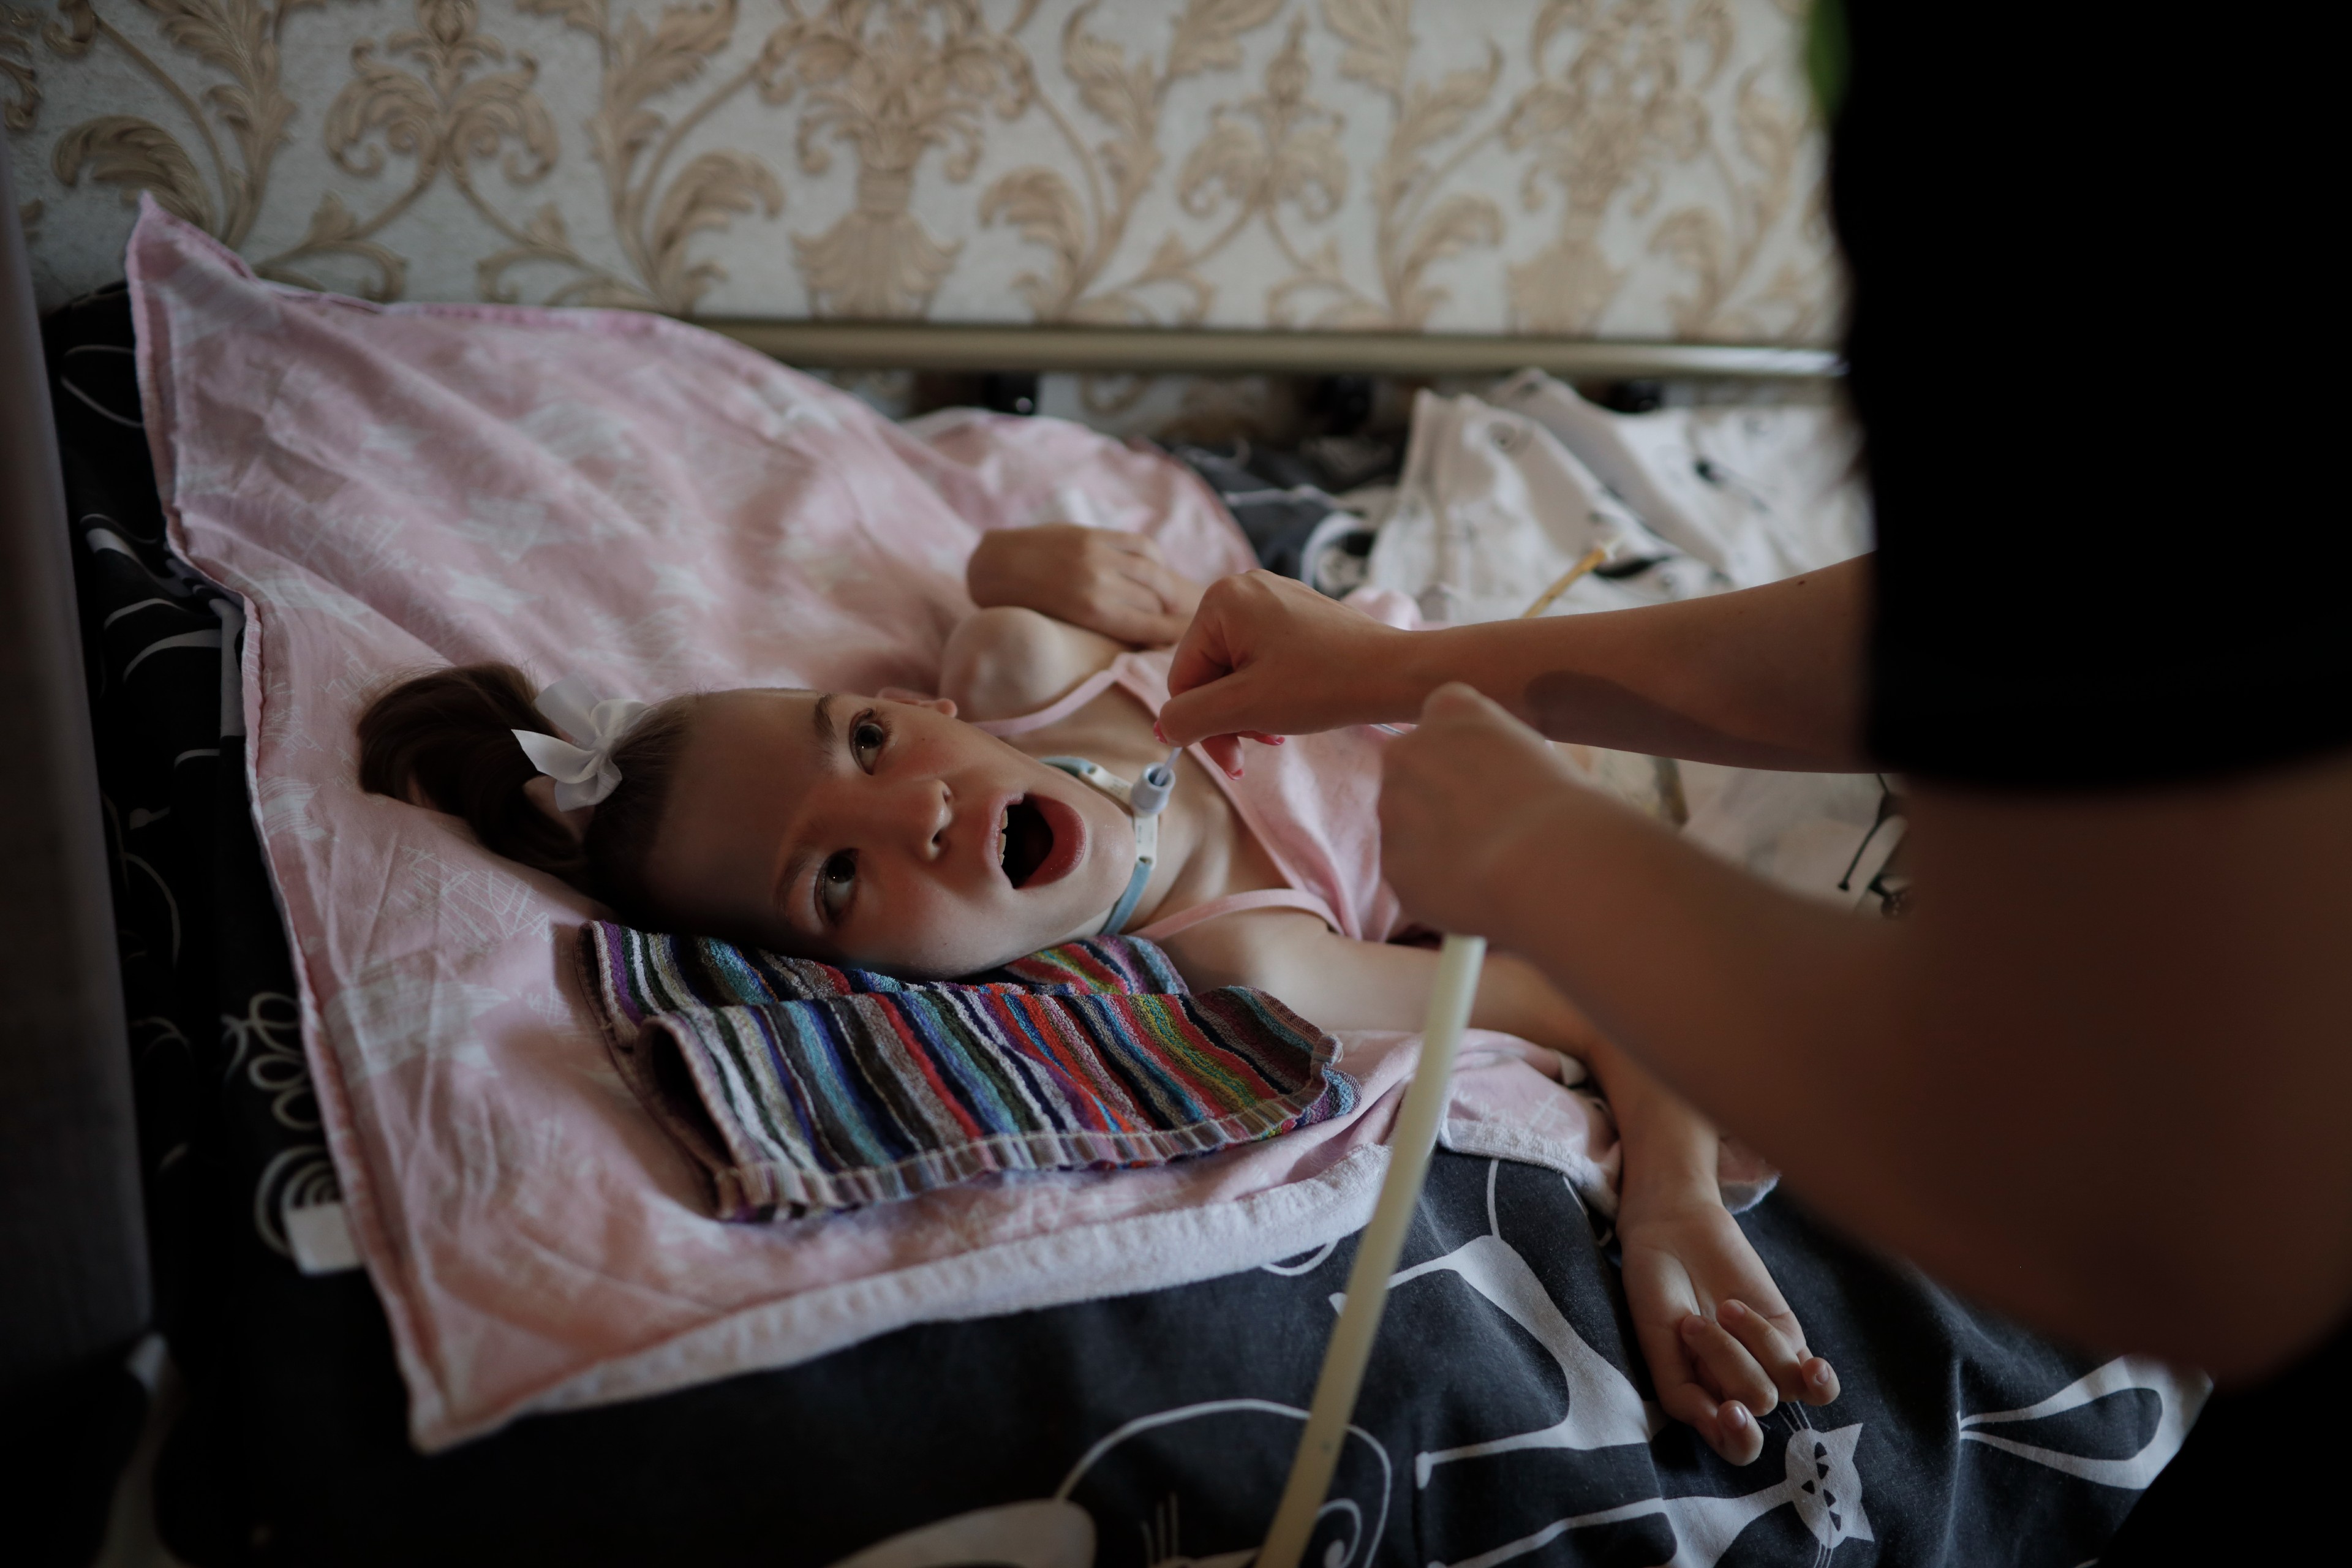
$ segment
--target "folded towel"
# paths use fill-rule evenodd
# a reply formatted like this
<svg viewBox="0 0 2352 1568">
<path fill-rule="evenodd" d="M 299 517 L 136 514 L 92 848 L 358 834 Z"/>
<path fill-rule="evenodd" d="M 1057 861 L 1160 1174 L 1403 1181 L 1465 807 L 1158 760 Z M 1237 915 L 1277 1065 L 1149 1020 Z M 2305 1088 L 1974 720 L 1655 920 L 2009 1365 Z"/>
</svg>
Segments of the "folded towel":
<svg viewBox="0 0 2352 1568">
<path fill-rule="evenodd" d="M 696 937 L 657 934 L 598 921 L 583 928 L 578 955 L 622 1077 L 711 1177 L 719 1218 L 751 1219 L 890 1201 L 995 1173 L 1149 1165 L 1257 1140 L 1348 1113 L 1357 1100 L 1354 1081 L 1333 1067 L 1338 1042 L 1263 993 L 1234 986 L 1194 994 L 1154 944 L 1106 937 L 1063 944 L 965 983 L 913 983 Z"/>
</svg>

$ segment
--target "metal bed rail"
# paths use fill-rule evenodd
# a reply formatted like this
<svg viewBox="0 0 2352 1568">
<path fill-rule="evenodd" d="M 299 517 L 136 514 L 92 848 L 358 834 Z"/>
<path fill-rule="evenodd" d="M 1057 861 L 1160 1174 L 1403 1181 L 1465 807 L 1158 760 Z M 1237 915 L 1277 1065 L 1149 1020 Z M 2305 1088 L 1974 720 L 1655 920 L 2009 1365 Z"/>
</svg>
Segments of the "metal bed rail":
<svg viewBox="0 0 2352 1568">
<path fill-rule="evenodd" d="M 706 318 L 696 322 L 787 363 L 832 369 L 908 369 L 924 371 L 1311 375 L 1353 374 L 1417 376 L 1504 374 L 1530 366 L 1570 380 L 1715 378 L 1737 380 L 1830 380 L 1843 374 L 1843 361 L 1832 349 L 1767 345 L 1602 341 L 1533 335 L 1091 327 Z"/>
</svg>

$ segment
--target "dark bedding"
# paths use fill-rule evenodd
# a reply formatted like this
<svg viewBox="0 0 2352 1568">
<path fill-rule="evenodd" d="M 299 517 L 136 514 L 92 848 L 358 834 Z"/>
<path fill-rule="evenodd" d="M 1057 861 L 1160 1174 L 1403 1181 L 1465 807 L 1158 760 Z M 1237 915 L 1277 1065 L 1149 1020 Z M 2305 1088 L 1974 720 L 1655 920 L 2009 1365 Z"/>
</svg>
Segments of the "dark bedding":
<svg viewBox="0 0 2352 1568">
<path fill-rule="evenodd" d="M 257 849 L 238 734 L 222 735 L 220 599 L 168 556 L 131 373 L 129 318 L 119 293 L 68 306 L 47 323 L 116 885 L 161 1321 L 188 1390 L 156 1479 L 163 1537 L 189 1563 L 739 1563 L 818 1568 L 908 1531 L 960 1519 L 869 1560 L 881 1563 L 1163 1564 L 1249 1552 L 1279 1492 L 1353 1247 L 1175 1289 L 992 1319 L 907 1329 L 805 1364 L 623 1405 L 534 1419 L 429 1459 L 410 1448 L 386 1322 L 362 1272 L 304 1277 L 289 1254 L 285 1214 L 334 1195 L 303 1060 L 283 931 Z M 1735 1470 L 1675 1426 L 1643 1441 L 1636 1393 L 1648 1385 L 1627 1331 L 1609 1232 L 1548 1172 L 1440 1152 L 1414 1226 L 1348 1452 L 1309 1562 L 1353 1564 L 2077 1563 L 2095 1556 L 2179 1434 L 2180 1386 L 2150 1369 L 2051 1346 L 1847 1244 L 1780 1196 L 1742 1219 L 1846 1393 L 1828 1409 L 1775 1411 L 1761 1460 Z M 1963 1418 L 2032 1406 L 2106 1366 L 2070 1409 L 1990 1425 Z"/>
</svg>

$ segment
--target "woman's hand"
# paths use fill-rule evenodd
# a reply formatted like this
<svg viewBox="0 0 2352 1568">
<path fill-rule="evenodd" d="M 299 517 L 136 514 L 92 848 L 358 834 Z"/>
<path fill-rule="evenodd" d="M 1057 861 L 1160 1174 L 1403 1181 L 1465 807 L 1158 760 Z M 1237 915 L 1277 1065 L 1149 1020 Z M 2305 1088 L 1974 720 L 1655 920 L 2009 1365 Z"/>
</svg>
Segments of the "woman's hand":
<svg viewBox="0 0 2352 1568">
<path fill-rule="evenodd" d="M 992 531 L 983 534 L 967 566 L 967 589 L 975 604 L 982 607 L 1014 606 L 1030 609 L 1133 646 L 1166 647 L 1181 636 L 1202 597 L 1202 587 L 1168 566 L 1154 542 L 1142 536 L 1063 522 Z"/>
<path fill-rule="evenodd" d="M 1384 873 L 1412 916 L 1442 931 L 1488 935 L 1497 879 L 1513 871 L 1514 846 L 1542 831 L 1565 829 L 1557 819 L 1601 805 L 1542 737 L 1467 686 L 1450 684 L 1433 692 L 1422 711 L 1420 726 L 1387 747 L 1380 809 Z"/>
<path fill-rule="evenodd" d="M 1168 680 L 1172 699 L 1160 713 L 1160 731 L 1171 745 L 1200 742 L 1231 774 L 1240 773 L 1240 736 L 1261 740 L 1409 717 L 1414 697 L 1401 675 L 1402 649 L 1412 637 L 1338 603 L 1304 584 L 1261 570 L 1222 578 L 1209 587 L 1177 647 Z"/>
</svg>

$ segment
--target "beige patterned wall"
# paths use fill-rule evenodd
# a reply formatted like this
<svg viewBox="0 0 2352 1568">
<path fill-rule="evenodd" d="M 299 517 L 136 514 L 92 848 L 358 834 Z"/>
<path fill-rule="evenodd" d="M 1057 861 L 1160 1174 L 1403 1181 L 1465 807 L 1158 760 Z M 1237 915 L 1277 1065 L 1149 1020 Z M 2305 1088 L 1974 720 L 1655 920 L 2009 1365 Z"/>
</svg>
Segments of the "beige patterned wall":
<svg viewBox="0 0 2352 1568">
<path fill-rule="evenodd" d="M 115 277 L 138 189 L 222 237 L 271 277 L 384 298 L 621 304 L 700 314 L 1540 331 L 1633 338 L 1823 342 L 1835 331 L 1835 279 L 1822 213 L 1821 148 L 1795 60 L 1802 0 L 58 0 L 46 12 L 0 0 L 0 94 L 45 304 Z"/>
</svg>

